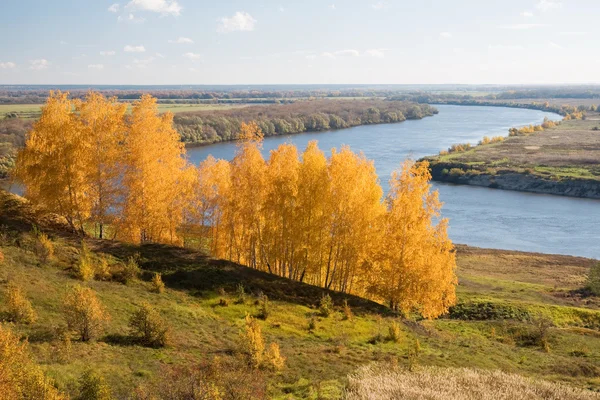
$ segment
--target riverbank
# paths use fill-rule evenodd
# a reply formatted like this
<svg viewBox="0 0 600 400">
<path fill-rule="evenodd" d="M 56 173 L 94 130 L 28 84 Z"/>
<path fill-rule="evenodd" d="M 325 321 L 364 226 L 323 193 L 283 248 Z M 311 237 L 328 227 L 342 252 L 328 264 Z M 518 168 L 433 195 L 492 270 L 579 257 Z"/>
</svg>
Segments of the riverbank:
<svg viewBox="0 0 600 400">
<path fill-rule="evenodd" d="M 463 151 L 452 152 L 424 158 L 430 162 L 433 181 L 519 191 L 596 199 L 600 199 L 600 122 L 600 114 L 589 112 L 585 120 L 567 120 L 556 126 L 533 132 L 510 137 L 496 143 L 482 144 Z"/>
</svg>

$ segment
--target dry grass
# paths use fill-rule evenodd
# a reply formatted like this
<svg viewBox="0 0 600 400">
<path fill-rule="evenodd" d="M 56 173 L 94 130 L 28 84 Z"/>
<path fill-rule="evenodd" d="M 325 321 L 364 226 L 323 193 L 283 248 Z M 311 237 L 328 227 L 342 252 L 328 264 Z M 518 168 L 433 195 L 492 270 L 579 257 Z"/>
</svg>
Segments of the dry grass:
<svg viewBox="0 0 600 400">
<path fill-rule="evenodd" d="M 360 368 L 355 374 L 349 376 L 349 383 L 347 394 L 347 400 L 382 400 L 386 399 L 437 400 L 490 400 L 529 399 L 559 400 L 570 399 L 576 400 L 600 399 L 600 393 L 570 387 L 565 385 L 538 380 L 533 380 L 519 375 L 506 373 L 496 370 L 479 370 L 467 368 L 450 368 L 428 367 L 419 368 L 413 372 L 403 369 L 397 369 L 375 365 L 371 365 Z"/>
</svg>

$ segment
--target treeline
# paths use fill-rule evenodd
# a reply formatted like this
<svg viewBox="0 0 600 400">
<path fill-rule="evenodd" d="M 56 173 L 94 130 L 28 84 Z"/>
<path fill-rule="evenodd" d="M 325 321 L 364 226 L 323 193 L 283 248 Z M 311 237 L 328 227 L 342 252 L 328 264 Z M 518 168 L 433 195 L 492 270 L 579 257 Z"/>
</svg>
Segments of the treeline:
<svg viewBox="0 0 600 400">
<path fill-rule="evenodd" d="M 315 100 L 297 102 L 279 105 L 246 107 L 227 110 L 206 111 L 179 113 L 174 118 L 175 127 L 181 135 L 183 142 L 193 144 L 205 144 L 223 141 L 235 140 L 243 122 L 255 121 L 265 136 L 279 135 L 344 128 L 369 124 L 401 122 L 407 119 L 418 119 L 436 114 L 438 110 L 426 104 L 417 104 L 397 101 L 375 100 Z"/>
<path fill-rule="evenodd" d="M 65 94 L 57 93 L 50 97 L 18 157 L 14 175 L 25 185 L 25 193 L 32 203 L 64 216 L 73 229 L 83 234 L 92 230 L 100 237 L 108 237 L 135 243 L 201 244 L 215 256 L 285 277 L 340 291 L 388 301 L 391 307 L 406 312 L 415 311 L 428 318 L 441 315 L 455 302 L 456 268 L 453 246 L 447 235 L 445 218 L 438 221 L 440 204 L 437 193 L 430 190 L 428 165 L 406 163 L 390 178 L 390 194 L 384 199 L 373 162 L 345 147 L 326 158 L 313 141 L 300 156 L 295 146 L 286 143 L 272 152 L 268 161 L 261 156 L 262 133 L 257 123 L 241 124 L 239 136 L 242 141 L 232 162 L 210 158 L 197 167 L 188 165 L 183 145 L 173 127 L 171 114 L 158 115 L 155 98 L 145 96 L 134 104 L 131 116 L 125 116 L 126 106 L 96 93 L 90 93 L 84 102 L 70 100 Z"/>
</svg>

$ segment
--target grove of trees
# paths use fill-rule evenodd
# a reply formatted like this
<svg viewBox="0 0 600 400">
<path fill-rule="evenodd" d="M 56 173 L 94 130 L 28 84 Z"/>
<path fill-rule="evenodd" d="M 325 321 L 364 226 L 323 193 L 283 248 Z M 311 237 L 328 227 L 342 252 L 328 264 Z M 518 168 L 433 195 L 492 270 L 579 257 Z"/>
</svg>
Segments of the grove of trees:
<svg viewBox="0 0 600 400">
<path fill-rule="evenodd" d="M 437 192 L 431 192 L 429 167 L 426 163 L 405 162 L 391 177 L 389 194 L 384 197 L 373 162 L 345 147 L 332 151 L 329 157 L 312 141 L 300 155 L 295 145 L 283 144 L 265 160 L 261 153 L 263 133 L 258 123 L 240 123 L 238 151 L 231 162 L 210 157 L 197 167 L 187 164 L 185 149 L 173 127 L 171 114 L 158 115 L 155 99 L 147 94 L 134 104 L 132 115 L 126 115 L 124 106 L 97 93 L 89 93 L 85 100 L 70 100 L 66 94 L 58 92 L 51 95 L 17 159 L 16 176 L 25 186 L 25 194 L 33 203 L 64 216 L 74 230 L 136 243 L 199 244 L 216 257 L 233 261 L 253 268 L 338 291 L 365 296 L 389 303 L 391 307 L 406 313 L 415 311 L 428 318 L 439 316 L 455 303 L 456 267 L 453 246 L 447 235 L 447 220 L 438 218 L 440 205 Z"/>
</svg>

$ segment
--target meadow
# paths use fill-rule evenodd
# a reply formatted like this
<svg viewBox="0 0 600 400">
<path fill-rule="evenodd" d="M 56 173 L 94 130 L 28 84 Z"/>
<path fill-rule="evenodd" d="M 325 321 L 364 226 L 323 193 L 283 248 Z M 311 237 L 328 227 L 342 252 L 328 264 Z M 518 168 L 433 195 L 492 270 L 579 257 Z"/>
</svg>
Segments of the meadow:
<svg viewBox="0 0 600 400">
<path fill-rule="evenodd" d="M 418 371 L 427 366 L 472 368 L 492 371 L 497 370 L 598 391 L 600 386 L 600 300 L 582 291 L 589 269 L 597 261 L 583 258 L 474 248 L 458 245 L 458 304 L 438 320 L 424 320 L 412 315 L 399 315 L 380 304 L 279 277 L 225 261 L 214 259 L 190 249 L 153 244 L 139 246 L 108 240 L 84 240 L 95 257 L 108 257 L 112 269 L 138 252 L 142 273 L 139 278 L 124 284 L 115 279 L 82 281 L 76 278 L 77 265 L 82 252 L 80 237 L 70 233 L 61 219 L 32 208 L 25 200 L 0 191 L 0 250 L 4 256 L 0 269 L 0 291 L 4 296 L 9 283 L 20 286 L 39 316 L 33 324 L 1 323 L 24 338 L 28 338 L 35 359 L 63 392 L 76 396 L 79 390 L 78 378 L 90 367 L 105 378 L 115 398 L 128 398 L 135 388 L 150 390 L 157 385 L 165 385 L 177 368 L 220 360 L 237 360 L 240 356 L 240 336 L 246 314 L 257 316 L 265 311 L 260 294 L 268 296 L 267 318 L 258 320 L 266 342 L 277 342 L 286 361 L 281 371 L 253 371 L 251 380 L 265 387 L 268 398 L 336 399 L 344 396 L 351 375 L 360 367 L 375 363 L 389 370 Z M 71 336 L 68 352 L 57 334 L 64 323 L 62 301 L 66 292 L 76 284 L 92 287 L 112 318 L 98 341 L 82 342 Z M 128 322 L 133 311 L 143 302 L 150 302 L 171 326 L 172 342 L 164 348 L 145 347 L 130 340 Z M 46 261 L 36 250 L 36 235 L 32 223 L 48 235 L 54 247 L 54 256 Z M 167 290 L 159 294 L 152 290 L 151 277 L 154 272 L 161 273 Z M 319 302 L 325 294 L 330 295 L 334 304 L 327 317 Z M 233 385 L 244 386 L 243 375 L 237 374 Z M 240 296 L 239 284 L 244 286 L 244 296 Z"/>
</svg>

